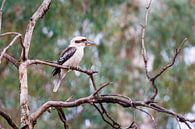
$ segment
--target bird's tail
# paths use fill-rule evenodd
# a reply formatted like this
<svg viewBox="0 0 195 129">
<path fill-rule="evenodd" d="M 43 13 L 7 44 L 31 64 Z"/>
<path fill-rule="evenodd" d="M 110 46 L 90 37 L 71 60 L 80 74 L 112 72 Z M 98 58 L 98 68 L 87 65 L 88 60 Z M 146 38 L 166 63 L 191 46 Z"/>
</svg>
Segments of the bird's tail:
<svg viewBox="0 0 195 129">
<path fill-rule="evenodd" d="M 54 85 L 53 92 L 57 92 L 57 91 L 59 88 L 63 79 L 68 71 L 64 71 L 60 73 L 59 77 Z"/>
</svg>

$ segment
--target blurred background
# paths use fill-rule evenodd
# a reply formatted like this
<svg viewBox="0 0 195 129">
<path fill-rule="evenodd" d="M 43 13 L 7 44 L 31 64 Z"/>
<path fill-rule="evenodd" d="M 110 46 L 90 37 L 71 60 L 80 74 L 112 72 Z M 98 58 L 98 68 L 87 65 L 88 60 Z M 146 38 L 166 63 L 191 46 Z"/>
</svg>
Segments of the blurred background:
<svg viewBox="0 0 195 129">
<path fill-rule="evenodd" d="M 101 94 L 118 94 L 125 95 L 135 100 L 146 100 L 152 93 L 152 89 L 144 74 L 144 66 L 141 55 L 141 44 L 140 40 L 141 28 L 140 24 L 144 23 L 145 7 L 149 0 L 81 0 L 56 0 L 52 2 L 49 10 L 43 18 L 37 24 L 34 31 L 30 53 L 30 59 L 39 59 L 49 61 L 56 61 L 61 51 L 68 46 L 69 42 L 74 36 L 79 35 L 85 36 L 93 40 L 98 44 L 97 47 L 85 49 L 86 54 L 80 65 L 83 69 L 91 69 L 99 71 L 95 78 L 98 86 L 105 82 L 112 81 L 112 85 L 104 89 Z M 186 36 L 188 39 L 184 49 L 177 59 L 175 65 L 159 78 L 157 82 L 159 93 L 156 100 L 161 105 L 169 109 L 185 115 L 190 118 L 195 115 L 195 16 L 195 4 L 194 0 L 154 0 L 151 9 L 148 26 L 145 37 L 149 60 L 149 69 L 152 74 L 158 72 L 159 69 L 170 61 L 174 55 L 175 49 L 182 41 Z M 70 72 L 66 77 L 57 94 L 52 92 L 54 78 L 51 74 L 53 69 L 50 67 L 35 65 L 29 68 L 28 77 L 30 107 L 31 111 L 35 111 L 40 105 L 49 100 L 65 100 L 71 96 L 74 98 L 84 97 L 89 95 L 94 91 L 87 75 L 76 72 Z M 19 123 L 19 88 L 18 73 L 15 67 L 5 60 L 0 66 L 0 107 L 7 112 Z M 7 0 L 3 12 L 3 17 L 2 32 L 12 31 L 16 31 L 24 34 L 28 22 L 30 18 L 42 1 L 43 0 Z M 68 122 L 72 129 L 112 129 L 102 119 L 100 115 L 92 105 L 84 105 L 76 108 L 64 109 L 64 111 L 67 116 Z M 105 106 L 114 118 L 125 127 L 129 125 L 132 121 L 136 121 L 139 129 L 152 129 L 152 122 L 148 116 L 136 110 L 122 108 L 118 105 L 109 104 Z M 63 129 L 63 125 L 60 120 L 56 111 L 52 109 L 51 113 L 47 112 L 38 121 L 35 129 Z M 155 117 L 158 129 L 179 129 L 178 122 L 173 118 L 160 113 L 145 109 Z M 19 44 L 16 44 L 7 52 L 18 59 L 21 51 Z M 1 38 L 0 45 L 1 50 L 5 46 L 11 41 L 13 37 L 9 37 Z M 5 120 L 0 117 L 0 128 L 10 129 Z M 182 129 L 187 128 L 181 122 L 180 125 Z"/>
</svg>

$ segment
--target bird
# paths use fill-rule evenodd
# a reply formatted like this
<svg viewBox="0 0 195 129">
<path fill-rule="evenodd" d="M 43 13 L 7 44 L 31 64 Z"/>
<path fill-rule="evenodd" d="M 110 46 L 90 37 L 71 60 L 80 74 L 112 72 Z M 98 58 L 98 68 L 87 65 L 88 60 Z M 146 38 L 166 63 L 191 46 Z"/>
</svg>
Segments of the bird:
<svg viewBox="0 0 195 129">
<path fill-rule="evenodd" d="M 85 37 L 81 36 L 75 36 L 70 42 L 69 46 L 62 51 L 58 60 L 57 59 L 57 64 L 69 67 L 78 67 L 83 57 L 84 53 L 84 48 L 88 46 L 96 46 L 95 42 Z M 58 67 L 55 67 L 52 73 L 53 77 L 54 76 L 58 74 L 57 82 L 58 83 L 54 84 L 53 92 L 57 92 L 63 79 L 64 79 L 66 75 L 69 71 L 68 69 L 62 69 Z"/>
</svg>

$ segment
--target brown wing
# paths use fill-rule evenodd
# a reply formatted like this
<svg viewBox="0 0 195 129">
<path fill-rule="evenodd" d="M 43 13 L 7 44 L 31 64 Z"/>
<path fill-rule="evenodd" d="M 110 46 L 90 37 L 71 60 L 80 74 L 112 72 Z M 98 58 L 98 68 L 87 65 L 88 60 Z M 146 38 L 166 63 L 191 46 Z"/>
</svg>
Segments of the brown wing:
<svg viewBox="0 0 195 129">
<path fill-rule="evenodd" d="M 64 63 L 73 56 L 76 51 L 76 48 L 74 47 L 69 47 L 62 51 L 61 55 L 60 53 L 60 58 L 58 59 L 57 64 L 62 65 Z M 54 76 L 59 73 L 60 73 L 61 69 L 60 71 L 60 68 L 57 67 L 53 70 L 52 75 Z"/>
</svg>

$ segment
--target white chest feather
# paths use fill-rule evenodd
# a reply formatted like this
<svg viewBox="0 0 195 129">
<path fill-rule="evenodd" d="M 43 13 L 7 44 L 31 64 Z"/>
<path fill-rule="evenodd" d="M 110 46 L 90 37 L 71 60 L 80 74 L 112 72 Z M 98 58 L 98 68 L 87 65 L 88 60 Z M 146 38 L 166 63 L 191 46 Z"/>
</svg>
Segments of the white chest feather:
<svg viewBox="0 0 195 129">
<path fill-rule="evenodd" d="M 77 47 L 77 49 L 75 53 L 74 53 L 72 57 L 69 57 L 71 58 L 67 60 L 63 65 L 77 67 L 81 61 L 83 57 L 84 51 L 84 47 Z"/>
</svg>

